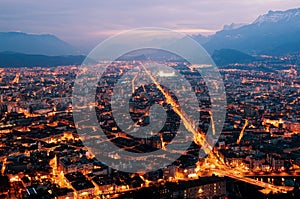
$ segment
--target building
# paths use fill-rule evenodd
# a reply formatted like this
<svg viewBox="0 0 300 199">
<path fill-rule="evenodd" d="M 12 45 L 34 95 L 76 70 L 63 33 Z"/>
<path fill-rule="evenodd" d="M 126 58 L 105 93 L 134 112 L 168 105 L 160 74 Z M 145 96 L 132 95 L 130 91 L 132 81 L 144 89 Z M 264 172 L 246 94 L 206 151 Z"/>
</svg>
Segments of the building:
<svg viewBox="0 0 300 199">
<path fill-rule="evenodd" d="M 214 177 L 210 177 L 206 178 L 201 178 L 197 180 L 191 181 L 187 181 L 179 183 L 178 187 L 180 190 L 180 186 L 185 188 L 182 190 L 177 191 L 173 192 L 174 196 L 177 195 L 181 198 L 187 199 L 188 198 L 205 198 L 209 199 L 216 198 L 222 199 L 220 198 L 225 198 L 226 192 L 226 184 L 225 180 L 220 178 Z"/>
<path fill-rule="evenodd" d="M 92 198 L 95 192 L 95 187 L 92 182 L 89 181 L 82 173 L 78 172 L 75 172 L 71 173 L 65 174 L 65 178 L 67 183 L 73 187 L 74 193 L 75 198 L 79 199 L 88 198 Z"/>
<path fill-rule="evenodd" d="M 273 159 L 272 157 L 272 167 L 274 171 L 280 171 L 284 170 L 284 160 L 279 158 L 274 157 Z"/>
<path fill-rule="evenodd" d="M 61 199 L 74 199 L 74 191 L 72 189 L 66 188 L 55 188 L 54 190 L 53 188 L 53 192 L 52 190 L 54 196 L 56 197 L 54 198 Z"/>
<path fill-rule="evenodd" d="M 227 193 L 226 190 L 226 180 L 223 178 L 212 176 L 214 177 L 202 177 L 198 179 L 194 180 L 174 182 L 167 182 L 164 186 L 150 187 L 146 187 L 124 195 L 124 198 L 145 198 L 145 195 L 147 198 L 166 199 L 164 198 L 177 199 L 191 199 L 195 198 L 204 199 L 224 199 Z"/>
<path fill-rule="evenodd" d="M 79 159 L 74 159 L 66 157 L 62 158 L 59 159 L 59 164 L 60 170 L 64 172 L 65 174 L 75 172 L 89 173 L 92 172 L 93 168 L 93 164 L 92 160 L 88 159 L 84 156 Z"/>
<path fill-rule="evenodd" d="M 163 175 L 165 179 L 174 179 L 176 176 L 176 166 L 172 165 L 165 167 L 163 171 Z"/>
</svg>

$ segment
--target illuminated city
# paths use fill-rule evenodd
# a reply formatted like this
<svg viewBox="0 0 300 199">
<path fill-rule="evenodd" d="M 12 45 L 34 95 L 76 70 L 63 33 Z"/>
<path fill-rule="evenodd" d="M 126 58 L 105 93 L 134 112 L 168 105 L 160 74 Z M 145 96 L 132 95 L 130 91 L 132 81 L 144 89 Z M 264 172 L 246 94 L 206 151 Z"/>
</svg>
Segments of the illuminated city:
<svg viewBox="0 0 300 199">
<path fill-rule="evenodd" d="M 300 199 L 300 12 L 299 3 L 292 0 L 280 1 L 202 1 L 192 0 L 184 2 L 152 1 L 147 2 L 131 0 L 122 2 L 68 2 L 64 0 L 50 2 L 30 0 L 26 3 L 5 0 L 0 5 L 0 199 L 179 199 Z"/>
<path fill-rule="evenodd" d="M 179 194 L 172 187 L 179 183 L 189 183 L 182 186 L 192 186 L 193 182 L 198 191 L 194 193 L 189 188 L 186 194 L 207 194 L 203 186 L 218 186 L 214 193 L 219 197 L 226 197 L 226 179 L 229 178 L 252 184 L 264 194 L 274 193 L 285 194 L 293 192 L 295 183 L 298 182 L 299 162 L 297 158 L 298 142 L 291 142 L 298 139 L 300 127 L 292 119 L 298 114 L 296 109 L 298 96 L 290 91 L 299 89 L 297 73 L 293 66 L 282 61 L 287 69 L 279 72 L 271 78 L 269 73 L 260 71 L 248 73 L 247 71 L 235 69 L 220 69 L 225 81 L 228 101 L 226 122 L 221 136 L 216 146 L 207 146 L 204 133 L 194 128 L 186 115 L 182 113 L 171 96 L 152 78 L 153 84 L 142 89 L 148 90 L 155 86 L 158 90 L 152 92 L 161 92 L 165 98 L 167 104 L 172 106 L 173 113 L 179 116 L 186 128 L 193 133 L 196 145 L 189 149 L 178 161 L 162 170 L 141 175 L 123 173 L 109 168 L 94 157 L 84 146 L 78 136 L 73 122 L 71 100 L 72 84 L 79 68 L 75 66 L 66 66 L 51 68 L 1 68 L 1 116 L 1 149 L 2 175 L 8 176 L 11 188 L 6 191 L 13 197 L 19 197 L 36 193 L 38 189 L 50 195 L 54 194 L 62 198 L 120 197 L 124 194 L 131 193 L 138 193 L 152 188 L 156 184 L 163 186 L 164 194 Z M 121 146 L 133 150 L 153 150 L 167 145 L 172 135 L 172 128 L 168 132 L 162 132 L 158 138 L 147 141 L 137 140 L 131 140 L 116 127 L 106 119 L 108 126 L 117 137 L 110 139 Z M 199 150 L 198 146 L 204 146 L 213 148 L 206 158 L 198 159 L 195 151 Z M 185 63 L 171 61 L 168 65 L 175 67 L 181 65 L 178 70 L 185 69 L 184 73 L 195 73 L 191 68 L 183 67 Z M 281 103 L 276 112 L 272 112 L 272 102 L 281 95 L 287 102 Z M 202 118 L 210 119 L 210 112 L 206 111 Z M 140 61 L 131 63 L 143 67 L 143 63 Z M 279 58 L 274 57 L 264 61 L 271 62 Z M 200 88 L 203 83 L 199 82 L 199 94 L 204 93 Z M 208 110 L 209 104 L 202 106 L 203 110 Z M 132 114 L 137 113 L 138 109 L 131 108 Z M 263 100 L 264 104 L 258 105 L 257 100 Z M 111 158 L 119 158 L 114 154 L 110 154 Z M 283 90 L 279 94 L 275 90 Z M 99 104 L 97 108 L 105 108 Z M 116 63 L 115 67 L 122 64 Z M 110 90 L 107 86 L 106 93 Z M 140 95 L 136 94 L 135 100 Z M 182 197 L 190 198 L 191 195 Z M 251 63 L 250 66 L 259 63 Z M 134 149 L 129 145 L 135 145 Z M 131 88 L 136 92 L 136 88 Z"/>
</svg>

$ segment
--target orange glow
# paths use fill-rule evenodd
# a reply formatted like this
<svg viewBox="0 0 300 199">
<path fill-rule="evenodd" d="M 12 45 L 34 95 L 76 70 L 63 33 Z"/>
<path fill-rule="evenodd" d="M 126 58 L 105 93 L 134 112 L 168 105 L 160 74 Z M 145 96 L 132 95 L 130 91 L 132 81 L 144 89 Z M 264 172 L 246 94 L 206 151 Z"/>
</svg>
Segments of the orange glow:
<svg viewBox="0 0 300 199">
<path fill-rule="evenodd" d="M 197 145 L 201 146 L 204 151 L 208 156 L 206 161 L 209 163 L 209 168 L 214 170 L 214 174 L 221 176 L 227 176 L 237 180 L 252 184 L 258 186 L 262 187 L 268 190 L 275 192 L 280 192 L 285 193 L 292 190 L 294 187 L 289 187 L 277 186 L 270 184 L 258 181 L 248 177 L 245 177 L 239 173 L 244 171 L 238 172 L 238 168 L 233 168 L 226 166 L 224 162 L 217 155 L 212 152 L 212 147 L 207 141 L 204 133 L 198 131 L 194 129 L 193 124 L 185 113 L 183 113 L 179 106 L 176 102 L 161 86 L 143 64 L 144 63 L 140 62 L 141 66 L 143 67 L 145 71 L 159 90 L 160 90 L 165 97 L 167 102 L 171 105 L 174 111 L 181 119 L 184 125 L 188 131 L 193 133 L 194 137 L 194 141 Z M 248 120 L 247 119 L 240 135 L 239 142 L 242 137 L 245 129 L 248 124 Z M 198 162 L 197 166 L 197 170 L 201 170 L 201 166 Z M 185 169 L 184 172 L 188 172 Z M 179 174 L 177 173 L 177 179 Z M 277 123 L 282 122 L 281 120 Z M 212 118 L 212 114 L 210 113 L 210 114 Z"/>
<path fill-rule="evenodd" d="M 248 125 L 248 120 L 246 119 L 245 123 L 240 133 L 239 137 L 237 141 L 237 144 L 240 144 L 241 139 L 243 138 L 245 129 Z"/>
</svg>

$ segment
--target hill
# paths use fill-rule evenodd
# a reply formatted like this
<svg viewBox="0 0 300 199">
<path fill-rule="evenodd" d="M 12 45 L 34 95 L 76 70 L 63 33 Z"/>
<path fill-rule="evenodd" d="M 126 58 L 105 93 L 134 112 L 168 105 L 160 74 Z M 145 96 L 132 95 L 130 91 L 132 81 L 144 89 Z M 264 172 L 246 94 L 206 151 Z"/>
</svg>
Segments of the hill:
<svg viewBox="0 0 300 199">
<path fill-rule="evenodd" d="M 1 52 L 0 55 L 0 67 L 32 67 L 36 66 L 47 67 L 57 66 L 64 65 L 78 65 L 82 63 L 85 58 L 85 56 L 79 56 L 81 55 L 75 56 L 56 56 L 36 55 L 24 54 L 20 53 L 10 52 Z"/>
</svg>

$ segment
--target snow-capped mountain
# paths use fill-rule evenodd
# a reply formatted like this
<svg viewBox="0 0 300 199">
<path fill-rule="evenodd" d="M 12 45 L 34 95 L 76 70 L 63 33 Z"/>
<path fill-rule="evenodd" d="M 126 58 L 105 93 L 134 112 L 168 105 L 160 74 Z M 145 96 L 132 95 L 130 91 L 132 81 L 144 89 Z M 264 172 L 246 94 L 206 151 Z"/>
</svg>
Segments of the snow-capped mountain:
<svg viewBox="0 0 300 199">
<path fill-rule="evenodd" d="M 300 8 L 296 9 L 293 9 L 285 11 L 269 11 L 267 14 L 259 16 L 254 22 L 253 24 L 271 23 L 275 23 L 284 21 L 285 22 L 291 22 L 289 21 L 296 19 L 294 18 L 299 18 L 300 20 Z"/>
<path fill-rule="evenodd" d="M 232 29 L 228 28 L 222 30 L 218 32 L 214 35 L 210 37 L 210 40 L 203 46 L 212 54 L 215 50 L 224 49 L 233 49 L 241 51 L 246 53 L 253 54 L 269 54 L 273 55 L 277 54 L 300 53 L 300 8 L 284 11 L 270 11 L 266 14 L 258 17 L 253 23 L 236 28 Z"/>
<path fill-rule="evenodd" d="M 232 23 L 228 25 L 224 25 L 223 30 L 233 30 L 241 27 L 248 24 L 243 23 L 237 23 L 239 24 L 233 23 Z"/>
</svg>

